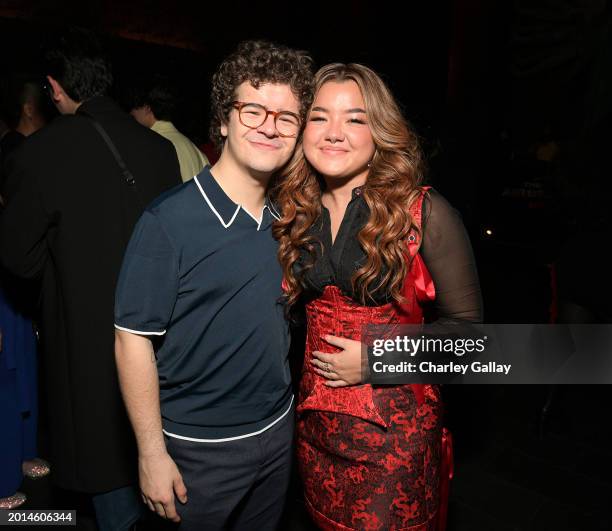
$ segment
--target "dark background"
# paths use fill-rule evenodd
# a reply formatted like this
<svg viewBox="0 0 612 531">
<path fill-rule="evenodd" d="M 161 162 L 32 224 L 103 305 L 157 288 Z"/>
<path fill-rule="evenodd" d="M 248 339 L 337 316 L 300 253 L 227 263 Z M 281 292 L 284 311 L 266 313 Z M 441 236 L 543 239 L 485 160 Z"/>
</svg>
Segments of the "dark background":
<svg viewBox="0 0 612 531">
<path fill-rule="evenodd" d="M 430 167 L 429 181 L 461 211 L 476 253 L 483 290 L 487 323 L 542 323 L 558 321 L 565 299 L 592 308 L 595 322 L 607 322 L 610 284 L 606 271 L 610 218 L 610 157 L 612 98 L 612 6 L 605 0 L 527 0 L 517 1 L 467 0 L 395 3 L 385 2 L 234 2 L 200 3 L 148 1 L 0 1 L 0 69 L 2 77 L 21 71 L 34 71 L 39 44 L 54 23 L 72 23 L 96 29 L 107 38 L 115 69 L 115 94 L 118 98 L 138 79 L 157 73 L 173 80 L 182 98 L 176 126 L 198 143 L 207 142 L 209 80 L 220 60 L 245 38 L 265 38 L 310 51 L 318 65 L 337 61 L 366 63 L 382 75 L 402 105 L 406 115 L 421 136 Z M 448 421 L 456 440 L 456 475 L 452 489 L 449 530 L 554 530 L 612 529 L 608 505 L 612 475 L 607 386 L 542 387 L 538 386 L 447 387 Z M 75 504 L 51 489 L 47 483 L 27 484 L 30 508 Z M 296 487 L 287 515 L 284 529 L 310 529 Z"/>
</svg>

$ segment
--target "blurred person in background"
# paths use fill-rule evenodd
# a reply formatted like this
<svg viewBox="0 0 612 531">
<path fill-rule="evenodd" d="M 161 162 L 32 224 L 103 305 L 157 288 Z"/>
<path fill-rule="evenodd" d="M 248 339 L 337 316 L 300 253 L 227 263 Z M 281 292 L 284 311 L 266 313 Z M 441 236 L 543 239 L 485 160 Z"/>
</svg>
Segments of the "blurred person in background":
<svg viewBox="0 0 612 531">
<path fill-rule="evenodd" d="M 4 126 L 0 128 L 0 192 L 3 188 L 5 177 L 9 170 L 7 166 L 10 153 L 21 144 L 24 139 L 44 126 L 47 120 L 42 99 L 43 95 L 40 84 L 18 75 L 14 79 L 10 80 L 2 95 L 2 122 Z"/>
<path fill-rule="evenodd" d="M 135 223 L 147 203 L 181 181 L 176 153 L 170 141 L 140 126 L 106 95 L 113 81 L 110 63 L 97 37 L 85 30 L 71 28 L 58 33 L 46 44 L 44 59 L 48 94 L 61 115 L 26 141 L 14 156 L 5 187 L 6 206 L 0 218 L 0 257 L 5 268 L 24 278 L 42 279 L 41 374 L 45 379 L 45 401 L 48 407 L 50 450 L 54 481 L 60 488 L 92 495 L 98 526 L 103 531 L 123 531 L 135 524 L 142 512 L 142 503 L 138 495 L 136 448 L 119 389 L 114 359 L 113 294 L 123 254 Z"/>
<path fill-rule="evenodd" d="M 183 182 L 192 178 L 200 172 L 209 162 L 207 158 L 190 139 L 177 130 L 173 123 L 177 102 L 176 98 L 167 84 L 159 82 L 149 87 L 137 89 L 133 92 L 130 104 L 130 114 L 142 125 L 151 129 L 170 141 L 174 145 L 178 158 Z"/>
<path fill-rule="evenodd" d="M 26 495 L 17 491 L 22 482 L 24 475 L 35 480 L 50 473 L 49 463 L 37 457 L 38 401 L 37 374 L 37 352 L 36 339 L 31 318 L 34 313 L 36 283 L 20 281 L 0 268 L 0 427 L 4 435 L 0 438 L 0 509 L 12 509 L 18 507 L 26 501 Z M 33 82 L 16 78 L 2 96 L 2 121 L 6 126 L 0 137 L 0 165 L 3 185 L 5 171 L 8 167 L 9 156 L 29 136 L 44 126 L 46 121 L 41 103 L 41 87 Z"/>
</svg>

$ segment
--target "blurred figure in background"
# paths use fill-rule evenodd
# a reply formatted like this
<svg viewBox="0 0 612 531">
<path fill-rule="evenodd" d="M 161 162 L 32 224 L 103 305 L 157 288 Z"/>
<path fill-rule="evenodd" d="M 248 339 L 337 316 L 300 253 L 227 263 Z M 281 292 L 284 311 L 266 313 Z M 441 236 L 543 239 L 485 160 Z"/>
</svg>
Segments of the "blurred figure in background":
<svg viewBox="0 0 612 531">
<path fill-rule="evenodd" d="M 4 167 L 8 162 L 8 155 L 27 137 L 45 125 L 46 119 L 42 103 L 42 91 L 39 84 L 32 81 L 17 77 L 9 82 L 2 96 L 2 121 L 4 126 L 0 128 L 0 191 L 4 185 L 4 180 L 9 169 Z"/>
<path fill-rule="evenodd" d="M 10 509 L 18 507 L 26 501 L 26 495 L 17 491 L 25 475 L 34 479 L 48 475 L 50 471 L 48 463 L 37 457 L 37 431 L 38 411 L 36 339 L 31 318 L 34 304 L 33 290 L 34 286 L 18 281 L 5 271 L 0 269 L 0 428 L 4 434 L 0 441 L 0 509 Z M 10 155 L 27 137 L 45 125 L 45 119 L 41 104 L 41 91 L 38 84 L 20 79 L 13 82 L 2 98 L 2 121 L 5 125 L 4 131 L 0 133 L 0 176 L 4 184 L 4 170 Z"/>
<path fill-rule="evenodd" d="M 54 482 L 63 489 L 91 494 L 100 531 L 121 531 L 129 529 L 141 516 L 142 502 L 135 487 L 137 480 L 136 448 L 118 386 L 114 357 L 113 296 L 123 253 L 135 223 L 144 208 L 154 197 L 181 182 L 178 161 L 171 143 L 137 124 L 106 95 L 113 81 L 110 63 L 98 40 L 86 30 L 72 29 L 62 32 L 45 47 L 45 73 L 49 95 L 61 116 L 25 142 L 15 155 L 6 182 L 6 206 L 0 218 L 0 258 L 8 270 L 24 278 L 42 278 L 41 361 L 48 407 L 50 450 Z"/>
<path fill-rule="evenodd" d="M 207 158 L 190 139 L 177 130 L 172 122 L 176 106 L 176 97 L 166 85 L 160 82 L 150 87 L 139 88 L 134 91 L 129 105 L 131 115 L 142 125 L 151 129 L 172 142 L 177 153 L 183 182 L 192 178 L 200 172 L 209 162 Z"/>
</svg>

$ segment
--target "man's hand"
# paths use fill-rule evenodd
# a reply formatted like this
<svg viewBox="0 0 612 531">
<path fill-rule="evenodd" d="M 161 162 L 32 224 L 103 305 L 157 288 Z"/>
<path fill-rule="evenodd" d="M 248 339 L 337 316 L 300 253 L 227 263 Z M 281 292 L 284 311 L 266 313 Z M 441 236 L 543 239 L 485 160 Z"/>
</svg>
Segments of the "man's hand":
<svg viewBox="0 0 612 531">
<path fill-rule="evenodd" d="M 178 468 L 167 452 L 162 429 L 160 408 L 158 375 L 153 348 L 150 340 L 146 337 L 120 330 L 116 330 L 115 355 L 122 394 L 137 440 L 139 455 L 139 474 L 141 491 L 143 500 L 152 511 L 156 512 L 162 517 L 176 522 L 180 521 L 175 505 L 175 495 L 181 503 L 187 503 L 187 492 Z"/>
<path fill-rule="evenodd" d="M 184 505 L 187 501 L 187 491 L 178 468 L 167 452 L 161 454 L 139 457 L 139 473 L 141 493 L 144 501 L 152 511 L 164 518 L 179 523 L 180 518 L 176 511 L 175 504 L 175 496 Z"/>
</svg>

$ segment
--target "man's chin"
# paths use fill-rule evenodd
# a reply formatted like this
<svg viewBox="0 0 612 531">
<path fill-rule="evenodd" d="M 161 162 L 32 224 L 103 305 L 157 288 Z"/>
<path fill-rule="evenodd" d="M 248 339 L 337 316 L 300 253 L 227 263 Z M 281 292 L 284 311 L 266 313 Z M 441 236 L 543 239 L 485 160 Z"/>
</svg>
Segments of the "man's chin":
<svg viewBox="0 0 612 531">
<path fill-rule="evenodd" d="M 264 177 L 270 176 L 282 168 L 287 162 L 287 160 L 281 164 L 277 161 L 271 162 L 260 162 L 255 164 L 251 161 L 249 165 L 252 173 L 260 175 Z"/>
</svg>

